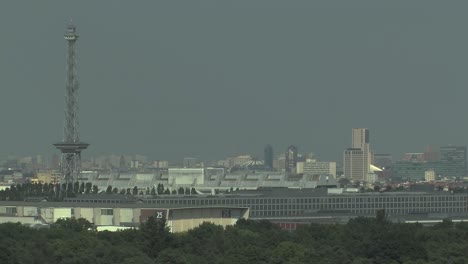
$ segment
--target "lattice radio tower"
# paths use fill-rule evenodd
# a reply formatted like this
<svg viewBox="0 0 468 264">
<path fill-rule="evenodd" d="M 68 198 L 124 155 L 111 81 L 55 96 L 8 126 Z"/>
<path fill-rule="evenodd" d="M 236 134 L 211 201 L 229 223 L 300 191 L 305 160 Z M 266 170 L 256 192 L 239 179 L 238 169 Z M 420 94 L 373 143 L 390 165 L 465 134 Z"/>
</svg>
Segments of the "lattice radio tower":
<svg viewBox="0 0 468 264">
<path fill-rule="evenodd" d="M 75 47 L 78 35 L 75 27 L 71 22 L 67 27 L 64 37 L 67 42 L 67 64 L 66 73 L 67 77 L 66 84 L 65 109 L 65 123 L 64 128 L 63 141 L 53 145 L 61 151 L 61 160 L 60 164 L 61 178 L 61 184 L 66 184 L 66 194 L 74 191 L 69 189 L 71 185 L 80 179 L 81 169 L 81 151 L 87 148 L 89 144 L 80 141 L 78 131 L 79 127 L 78 112 L 78 90 L 79 86 L 76 73 Z"/>
</svg>

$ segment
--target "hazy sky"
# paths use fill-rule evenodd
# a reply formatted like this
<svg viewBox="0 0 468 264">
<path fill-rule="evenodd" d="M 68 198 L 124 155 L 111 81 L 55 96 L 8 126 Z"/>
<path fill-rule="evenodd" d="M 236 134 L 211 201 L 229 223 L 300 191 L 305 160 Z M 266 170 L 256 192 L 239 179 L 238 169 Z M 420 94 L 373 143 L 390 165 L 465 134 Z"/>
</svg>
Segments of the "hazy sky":
<svg viewBox="0 0 468 264">
<path fill-rule="evenodd" d="M 468 1 L 375 1 L 288 0 L 184 1 L 57 1 L 14 1 L 0 2 L 0 118 L 2 123 L 0 153 L 21 155 L 56 152 L 51 144 L 62 139 L 65 86 L 65 57 L 66 43 L 62 36 L 71 17 L 81 33 L 77 44 L 81 138 L 92 145 L 83 156 L 118 153 L 147 155 L 152 158 L 177 160 L 187 156 L 209 159 L 247 153 L 261 156 L 266 143 L 272 144 L 276 153 L 281 152 L 290 144 L 296 144 L 303 153 L 314 152 L 322 159 L 342 160 L 343 150 L 350 145 L 352 127 L 366 127 L 371 129 L 371 147 L 378 153 L 391 153 L 398 158 L 402 153 L 423 151 L 426 145 L 466 144 L 468 140 L 467 100 L 468 96 Z"/>
</svg>

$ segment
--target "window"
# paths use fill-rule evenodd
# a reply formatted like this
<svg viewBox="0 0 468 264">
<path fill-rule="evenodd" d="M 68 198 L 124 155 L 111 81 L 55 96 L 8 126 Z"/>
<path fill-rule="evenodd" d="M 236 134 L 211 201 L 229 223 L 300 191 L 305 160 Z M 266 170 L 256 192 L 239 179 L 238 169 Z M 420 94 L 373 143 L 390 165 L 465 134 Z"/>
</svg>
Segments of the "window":
<svg viewBox="0 0 468 264">
<path fill-rule="evenodd" d="M 16 214 L 17 212 L 17 208 L 15 207 L 6 207 L 6 214 Z"/>
<path fill-rule="evenodd" d="M 113 215 L 113 209 L 101 209 L 101 215 Z"/>
</svg>

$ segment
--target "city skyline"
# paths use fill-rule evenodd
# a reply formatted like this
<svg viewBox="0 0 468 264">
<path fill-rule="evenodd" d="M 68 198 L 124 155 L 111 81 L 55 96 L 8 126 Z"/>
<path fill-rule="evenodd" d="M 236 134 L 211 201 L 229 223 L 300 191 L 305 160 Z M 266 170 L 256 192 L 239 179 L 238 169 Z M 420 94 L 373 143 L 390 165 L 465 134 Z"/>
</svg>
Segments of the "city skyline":
<svg viewBox="0 0 468 264">
<path fill-rule="evenodd" d="M 150 3 L 139 6 L 124 2 L 76 3 L 66 2 L 47 4 L 29 1 L 7 3 L 1 11 L 0 29 L 5 37 L 0 62 L 0 69 L 4 74 L 0 81 L 4 99 L 0 105 L 0 119 L 9 127 L 3 131 L 2 152 L 19 156 L 28 153 L 55 153 L 50 144 L 61 138 L 63 117 L 64 58 L 65 50 L 60 35 L 71 16 L 84 37 L 77 51 L 79 58 L 81 134 L 84 141 L 93 143 L 93 147 L 83 157 L 114 153 L 135 153 L 177 161 L 187 155 L 206 160 L 250 152 L 261 158 L 265 144 L 272 144 L 276 154 L 283 152 L 293 143 L 301 153 L 315 152 L 324 160 L 341 160 L 342 151 L 349 146 L 349 130 L 353 127 L 368 127 L 372 132 L 373 149 L 375 153 L 389 153 L 395 156 L 423 148 L 427 145 L 466 145 L 468 127 L 462 122 L 468 79 L 464 78 L 467 36 L 461 33 L 468 19 L 462 11 L 468 3 L 448 5 L 433 1 L 377 3 L 367 1 L 323 3 L 287 2 L 204 2 L 200 5 L 188 1 L 182 3 Z"/>
<path fill-rule="evenodd" d="M 268 145 L 273 151 L 273 160 L 284 159 L 288 149 L 278 149 L 272 144 L 266 144 L 264 148 L 252 153 L 247 151 L 231 154 L 222 154 L 212 159 L 207 159 L 200 157 L 185 155 L 180 155 L 173 160 L 163 156 L 157 156 L 157 157 L 146 155 L 139 153 L 130 153 L 120 152 L 104 153 L 92 155 L 85 155 L 84 160 L 88 161 L 96 159 L 101 159 L 107 157 L 125 157 L 129 163 L 133 159 L 145 158 L 149 161 L 167 161 L 173 164 L 183 164 L 184 159 L 194 159 L 198 162 L 215 161 L 219 161 L 232 158 L 248 156 L 253 160 L 265 161 L 265 149 Z M 374 153 L 374 155 L 385 157 L 391 157 L 393 161 L 431 161 L 440 160 L 440 152 L 442 148 L 461 147 L 468 147 L 468 146 L 459 144 L 458 145 L 450 144 L 439 146 L 429 145 L 407 152 L 400 152 L 396 154 L 384 153 Z M 0 153 L 0 161 L 28 159 L 31 158 L 33 159 L 39 157 L 47 162 L 54 158 L 60 159 L 60 152 L 55 151 L 50 153 L 27 153 L 19 155 L 4 153 Z M 298 155 L 303 158 L 310 158 L 322 161 L 332 161 L 337 162 L 337 164 L 343 165 L 343 151 L 346 151 L 347 146 L 344 147 L 340 154 L 342 156 L 337 159 L 326 159 L 319 153 L 302 149 L 300 144 L 298 146 Z M 431 149 L 431 153 L 426 153 L 428 147 Z M 435 155 L 435 157 L 425 157 L 428 155 Z"/>
</svg>

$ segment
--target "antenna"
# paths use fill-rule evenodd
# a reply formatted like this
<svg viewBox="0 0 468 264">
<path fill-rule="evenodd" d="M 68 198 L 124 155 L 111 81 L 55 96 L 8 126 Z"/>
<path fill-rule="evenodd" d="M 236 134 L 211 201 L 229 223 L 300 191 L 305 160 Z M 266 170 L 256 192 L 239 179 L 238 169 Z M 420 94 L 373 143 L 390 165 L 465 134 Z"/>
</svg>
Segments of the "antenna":
<svg viewBox="0 0 468 264">
<path fill-rule="evenodd" d="M 63 140 L 62 142 L 54 144 L 55 147 L 61 151 L 61 161 L 60 165 L 61 179 L 60 183 L 66 185 L 65 189 L 61 189 L 62 193 L 65 192 L 65 196 L 74 193 L 73 186 L 74 183 L 81 179 L 81 151 L 87 148 L 89 144 L 80 141 L 78 131 L 79 126 L 78 113 L 78 90 L 79 86 L 76 71 L 75 47 L 78 36 L 76 28 L 72 23 L 72 19 L 67 27 L 64 37 L 67 42 L 66 92 L 65 101 L 65 120 Z"/>
</svg>

